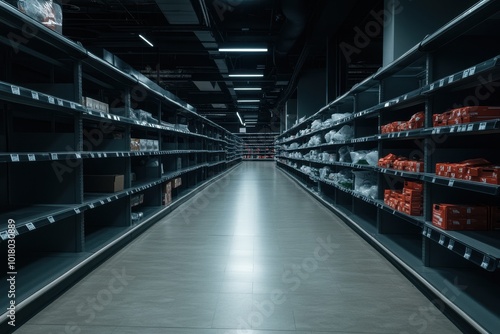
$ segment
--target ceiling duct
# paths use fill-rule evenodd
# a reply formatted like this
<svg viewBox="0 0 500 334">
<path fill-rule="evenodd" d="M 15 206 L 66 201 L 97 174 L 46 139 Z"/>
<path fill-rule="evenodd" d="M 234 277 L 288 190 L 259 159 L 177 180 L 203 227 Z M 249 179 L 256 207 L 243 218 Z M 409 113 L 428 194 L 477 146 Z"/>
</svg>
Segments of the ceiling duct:
<svg viewBox="0 0 500 334">
<path fill-rule="evenodd" d="M 190 1 L 182 0 L 155 0 L 158 6 L 166 18 L 169 23 L 173 25 L 196 25 L 200 24 L 198 17 Z"/>
</svg>

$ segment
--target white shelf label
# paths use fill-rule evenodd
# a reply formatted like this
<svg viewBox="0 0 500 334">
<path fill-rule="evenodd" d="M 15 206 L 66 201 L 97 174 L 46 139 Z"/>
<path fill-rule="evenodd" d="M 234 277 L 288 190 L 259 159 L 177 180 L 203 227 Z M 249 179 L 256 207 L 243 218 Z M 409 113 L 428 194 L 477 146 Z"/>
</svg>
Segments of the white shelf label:
<svg viewBox="0 0 500 334">
<path fill-rule="evenodd" d="M 55 104 L 55 100 L 54 97 L 50 96 L 48 96 L 48 102 L 51 104 Z"/>
<path fill-rule="evenodd" d="M 464 258 L 468 260 L 470 259 L 472 251 L 471 248 L 467 247 L 464 254 Z"/>
<path fill-rule="evenodd" d="M 490 263 L 490 259 L 491 260 L 488 256 L 484 255 L 483 258 L 483 262 L 482 260 L 481 266 L 483 269 L 487 269 Z"/>
<path fill-rule="evenodd" d="M 452 179 L 450 181 L 449 179 L 448 185 L 449 187 L 453 187 L 454 185 L 454 181 L 456 180 Z"/>
<path fill-rule="evenodd" d="M 47 218 L 50 223 L 54 223 L 55 221 L 56 220 L 52 217 L 54 216 L 48 216 Z"/>
<path fill-rule="evenodd" d="M 32 91 L 31 92 L 32 99 L 37 100 L 39 100 L 39 97 L 38 92 Z"/>
<path fill-rule="evenodd" d="M 455 125 L 454 127 L 453 125 L 450 129 L 450 133 L 454 133 L 456 129 Z"/>
<path fill-rule="evenodd" d="M 51 153 L 51 159 L 54 160 L 58 160 L 58 154 L 56 153 Z"/>
<path fill-rule="evenodd" d="M 61 99 L 57 99 L 57 105 L 62 106 L 64 106 L 64 101 Z M 74 108 L 72 105 L 71 107 L 74 109 Z M 74 103 L 73 104 L 74 106 Z"/>
<path fill-rule="evenodd" d="M 467 131 L 473 131 L 474 125 L 475 124 L 469 124 L 467 127 Z"/>
<path fill-rule="evenodd" d="M 479 128 L 480 132 L 482 130 L 486 130 L 486 125 L 489 123 L 484 122 L 479 124 Z"/>
<path fill-rule="evenodd" d="M 105 157 L 106 159 L 107 155 L 106 153 L 105 153 L 103 153 L 103 157 Z"/>
<path fill-rule="evenodd" d="M 426 234 L 427 238 L 431 238 L 432 232 L 433 231 L 429 228 L 427 231 L 427 236 Z"/>
<path fill-rule="evenodd" d="M 462 79 L 467 78 L 469 75 L 469 69 L 468 69 L 464 71 L 462 77 Z"/>
<path fill-rule="evenodd" d="M 21 94 L 20 89 L 19 87 L 15 86 L 11 86 L 11 90 L 13 94 L 18 95 L 20 95 Z"/>
<path fill-rule="evenodd" d="M 28 154 L 28 160 L 31 161 L 36 161 L 36 158 L 34 154 Z"/>
<path fill-rule="evenodd" d="M 439 240 L 439 244 L 441 245 L 444 245 L 446 237 L 443 235 L 441 235 Z"/>
<path fill-rule="evenodd" d="M 95 207 L 94 204 L 95 203 L 90 203 L 89 206 L 90 209 L 93 209 Z"/>
<path fill-rule="evenodd" d="M 439 87 L 442 87 L 444 85 L 444 81 L 446 80 L 442 79 L 439 81 Z"/>
<path fill-rule="evenodd" d="M 3 240 L 7 240 L 9 237 L 9 235 L 7 231 L 1 231 L 0 234 L 0 238 Z"/>
<path fill-rule="evenodd" d="M 455 241 L 452 239 L 450 239 L 447 247 L 449 250 L 453 250 Z"/>
<path fill-rule="evenodd" d="M 106 203 L 102 200 L 98 201 L 102 204 L 100 205 L 104 205 Z"/>
<path fill-rule="evenodd" d="M 77 159 L 81 159 L 81 154 L 79 153 L 75 153 L 76 160 Z"/>
<path fill-rule="evenodd" d="M 471 76 L 475 74 L 476 68 L 475 66 L 470 69 L 469 70 L 469 75 Z"/>
<path fill-rule="evenodd" d="M 435 85 L 433 82 L 430 86 L 430 90 L 434 90 Z"/>
<path fill-rule="evenodd" d="M 29 231 L 35 230 L 36 228 L 33 223 L 28 223 L 25 225 Z"/>
<path fill-rule="evenodd" d="M 431 182 L 434 183 L 435 183 L 436 179 L 436 177 L 433 177 Z"/>
<path fill-rule="evenodd" d="M 71 109 L 76 109 L 76 104 L 74 102 L 70 102 L 70 105 Z"/>
<path fill-rule="evenodd" d="M 106 199 L 108 203 L 111 202 L 111 198 L 109 197 Z"/>
<path fill-rule="evenodd" d="M 74 212 L 77 214 L 80 214 L 81 212 L 79 208 L 74 208 Z"/>
<path fill-rule="evenodd" d="M 450 75 L 452 76 L 449 76 L 448 81 L 448 83 L 452 83 L 454 80 L 454 75 Z"/>
<path fill-rule="evenodd" d="M 21 161 L 19 159 L 19 155 L 17 154 L 11 154 L 10 157 L 11 157 L 11 161 L 13 162 L 17 162 Z"/>
</svg>

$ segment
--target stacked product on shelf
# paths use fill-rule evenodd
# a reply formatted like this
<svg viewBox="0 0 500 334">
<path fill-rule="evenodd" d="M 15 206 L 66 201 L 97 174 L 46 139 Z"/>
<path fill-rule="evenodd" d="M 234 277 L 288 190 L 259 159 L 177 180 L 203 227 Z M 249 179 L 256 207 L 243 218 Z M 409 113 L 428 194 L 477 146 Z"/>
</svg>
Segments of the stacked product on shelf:
<svg viewBox="0 0 500 334">
<path fill-rule="evenodd" d="M 489 206 L 476 206 L 452 204 L 433 204 L 432 220 L 432 224 L 437 227 L 447 230 L 486 230 L 490 229 Z"/>
<path fill-rule="evenodd" d="M 498 46 L 493 46 L 486 33 L 491 27 L 490 22 L 500 11 L 500 1 L 478 1 L 471 7 L 462 7 L 453 20 L 441 23 L 441 28 L 432 32 L 392 63 L 384 64 L 380 70 L 358 82 L 349 90 L 338 95 L 309 119 L 308 124 L 302 124 L 300 129 L 304 129 L 317 119 L 327 119 L 332 112 L 349 112 L 348 116 L 333 122 L 331 126 L 303 136 L 299 144 L 307 143 L 311 136 L 320 133 L 327 144 L 318 148 L 319 152 L 333 145 L 338 152 L 338 160 L 332 164 L 318 162 L 310 163 L 320 169 L 320 178 L 317 187 L 312 187 L 306 175 L 279 161 L 277 165 L 329 208 L 339 214 L 345 222 L 371 242 L 380 246 L 379 250 L 408 269 L 407 274 L 425 290 L 432 294 L 439 292 L 439 300 L 456 311 L 465 332 L 497 333 L 500 310 L 491 298 L 498 287 L 497 277 L 500 269 L 500 251 L 498 234 L 500 230 L 500 187 L 498 180 L 500 169 L 494 155 L 498 149 L 500 109 L 497 95 L 491 89 L 498 84 L 500 59 Z M 389 185 L 403 177 L 416 183 L 386 190 L 383 206 L 379 201 L 360 196 L 353 184 L 353 169 L 375 172 L 379 187 Z M 379 151 L 378 169 L 353 163 L 353 153 L 376 147 Z M 355 129 L 353 139 L 343 143 L 331 139 L 345 124 Z M 348 176 L 338 172 L 338 166 L 348 167 L 351 183 L 344 187 L 339 183 L 340 176 Z M 459 161 L 475 157 L 483 157 L 491 161 L 474 164 Z M 465 105 L 478 101 L 483 107 L 448 108 L 459 103 Z M 297 136 L 299 129 L 287 129 L 279 138 Z M 467 292 L 455 285 L 456 281 L 467 282 Z M 474 34 L 460 27 L 475 25 Z M 455 176 L 476 183 L 443 178 Z M 464 45 L 480 52 L 463 52 Z M 481 207 L 480 211 L 466 210 L 476 206 Z M 459 231 L 447 231 L 442 228 L 454 229 Z M 433 11 L 430 2 L 427 10 Z M 477 228 L 478 232 L 466 232 Z"/>
<path fill-rule="evenodd" d="M 351 171 L 354 175 L 354 191 L 364 196 L 369 198 L 376 199 L 377 197 L 378 191 L 377 178 L 376 174 L 372 171 Z"/>
<path fill-rule="evenodd" d="M 19 0 L 17 3 L 19 10 L 42 24 L 46 27 L 61 34 L 62 34 L 63 15 L 62 7 L 59 4 L 52 0 Z"/>
<path fill-rule="evenodd" d="M 420 160 L 411 160 L 405 157 L 400 156 L 390 153 L 384 157 L 379 159 L 378 164 L 379 167 L 388 169 L 392 169 L 410 172 L 417 172 L 419 173 L 424 171 L 424 162 Z"/>
<path fill-rule="evenodd" d="M 417 129 L 424 128 L 425 120 L 425 112 L 419 112 L 414 114 L 409 121 L 397 121 L 381 126 L 380 131 L 381 134 L 396 132 L 411 130 Z"/>
<path fill-rule="evenodd" d="M 441 162 L 443 163 L 436 163 L 436 175 L 446 177 L 490 184 L 499 185 L 500 183 L 500 166 L 495 166 L 485 159 L 479 158 L 477 159 L 473 159 L 467 160 L 457 163 Z"/>
<path fill-rule="evenodd" d="M 402 190 L 394 190 L 388 189 L 384 190 L 384 203 L 395 210 L 399 211 L 411 216 L 421 216 L 423 212 L 423 184 L 419 182 L 415 182 L 405 181 L 404 186 Z"/>
<path fill-rule="evenodd" d="M 433 114 L 433 126 L 436 127 L 449 125 L 462 124 L 486 121 L 500 118 L 500 107 L 496 106 L 467 106 L 469 107 L 458 108 L 451 110 L 441 114 Z"/>
</svg>

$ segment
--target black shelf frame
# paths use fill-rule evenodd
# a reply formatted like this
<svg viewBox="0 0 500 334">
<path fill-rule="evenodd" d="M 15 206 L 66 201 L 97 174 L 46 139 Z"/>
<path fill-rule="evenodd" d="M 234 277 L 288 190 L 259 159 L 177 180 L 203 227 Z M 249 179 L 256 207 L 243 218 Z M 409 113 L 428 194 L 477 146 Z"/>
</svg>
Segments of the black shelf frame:
<svg viewBox="0 0 500 334">
<path fill-rule="evenodd" d="M 500 291 L 497 278 L 500 271 L 500 231 L 457 231 L 443 230 L 431 224 L 433 200 L 446 203 L 446 196 L 454 203 L 481 201 L 483 205 L 498 205 L 500 185 L 442 177 L 434 174 L 434 163 L 441 161 L 452 161 L 452 153 L 461 150 L 461 145 L 468 140 L 480 144 L 482 139 L 489 141 L 487 147 L 495 148 L 495 141 L 500 133 L 500 118 L 471 123 L 433 127 L 431 115 L 445 112 L 452 99 L 464 92 L 467 97 L 486 78 L 495 82 L 500 81 L 500 50 L 488 49 L 489 55 L 482 59 L 471 54 L 439 71 L 435 71 L 435 64 L 445 63 L 452 53 L 443 51 L 447 47 L 465 47 L 458 42 L 473 28 L 486 28 L 481 26 L 486 20 L 494 18 L 500 11 L 500 2 L 482 0 L 424 39 L 390 64 L 382 68 L 298 124 L 283 132 L 275 141 L 279 152 L 276 156 L 276 166 L 332 210 L 340 214 L 346 222 L 405 271 L 410 279 L 418 281 L 424 289 L 446 304 L 468 332 L 493 333 L 499 325 L 500 314 L 492 301 L 492 291 Z M 406 156 L 417 152 L 423 157 L 424 171 L 417 173 L 393 169 L 336 162 L 314 161 L 289 156 L 294 152 L 305 154 L 311 150 L 329 153 L 345 145 L 353 146 L 354 151 L 367 148 L 373 141 L 382 157 L 389 153 Z M 368 198 L 334 183 L 303 172 L 300 166 L 313 167 L 315 172 L 323 167 L 342 167 L 374 171 L 378 176 L 378 199 Z M 423 217 L 414 217 L 390 208 L 381 201 L 384 188 L 391 188 L 405 180 L 422 182 L 423 186 Z M 426 124 L 423 128 L 391 133 L 379 133 L 381 127 L 389 120 L 398 120 L 398 114 L 406 115 L 423 110 Z M 325 134 L 331 130 L 335 130 L 344 125 L 351 125 L 355 130 L 356 137 L 347 141 L 306 146 L 312 136 Z M 468 283 L 476 285 L 470 294 L 455 289 L 452 294 L 447 279 L 451 276 L 468 280 L 474 278 Z M 337 112 L 351 114 L 324 128 L 311 130 L 314 120 L 324 121 Z M 370 106 L 357 104 L 352 100 L 378 90 L 378 102 Z M 390 90 L 388 85 L 396 85 L 400 75 L 406 78 L 413 76 L 413 84 Z M 479 105 L 497 105 L 498 99 L 492 95 L 480 100 Z M 375 214 L 372 219 L 362 216 L 364 208 Z M 464 152 L 463 160 L 475 151 L 471 148 Z M 449 138 L 449 142 L 441 142 L 434 139 L 444 137 Z M 288 148 L 291 143 L 299 144 L 298 148 Z M 358 134 L 357 125 L 365 128 Z M 405 87 L 409 89 L 401 94 Z"/>
</svg>

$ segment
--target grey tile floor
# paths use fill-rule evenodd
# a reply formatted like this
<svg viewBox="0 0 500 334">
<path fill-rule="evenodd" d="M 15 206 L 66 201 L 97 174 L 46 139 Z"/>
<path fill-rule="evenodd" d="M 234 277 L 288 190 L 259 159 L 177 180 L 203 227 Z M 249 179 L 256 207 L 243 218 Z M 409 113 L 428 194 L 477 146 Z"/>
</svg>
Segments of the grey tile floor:
<svg viewBox="0 0 500 334">
<path fill-rule="evenodd" d="M 16 332 L 20 334 L 57 333 L 150 334 L 173 333 L 227 334 L 392 333 L 408 334 L 415 333 L 459 333 L 456 327 L 445 317 L 387 261 L 334 215 L 281 173 L 272 162 L 245 162 L 225 177 L 199 193 L 115 255 L 29 321 Z"/>
</svg>

